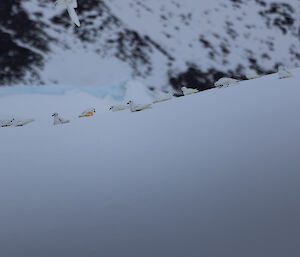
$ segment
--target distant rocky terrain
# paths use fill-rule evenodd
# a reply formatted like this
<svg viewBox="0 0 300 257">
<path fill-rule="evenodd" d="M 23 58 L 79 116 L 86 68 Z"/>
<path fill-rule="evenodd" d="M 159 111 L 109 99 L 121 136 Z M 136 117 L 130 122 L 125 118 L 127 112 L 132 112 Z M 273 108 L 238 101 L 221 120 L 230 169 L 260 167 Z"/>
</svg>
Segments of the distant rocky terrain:
<svg viewBox="0 0 300 257">
<path fill-rule="evenodd" d="M 54 1 L 22 0 L 10 0 L 0 2 L 0 85 L 25 84 L 29 85 L 56 84 L 72 84 L 71 76 L 76 83 L 91 85 L 103 84 L 112 79 L 116 81 L 131 78 L 139 79 L 151 88 L 166 88 L 170 86 L 176 89 L 184 85 L 204 90 L 212 87 L 214 81 L 223 76 L 242 78 L 246 68 L 253 68 L 259 73 L 268 73 L 276 71 L 279 64 L 292 68 L 300 66 L 300 1 L 232 0 L 198 1 L 188 0 L 184 2 L 177 0 L 166 0 L 162 1 L 152 0 L 78 0 L 77 12 L 82 24 L 80 28 L 74 27 L 64 9 L 54 7 Z"/>
</svg>

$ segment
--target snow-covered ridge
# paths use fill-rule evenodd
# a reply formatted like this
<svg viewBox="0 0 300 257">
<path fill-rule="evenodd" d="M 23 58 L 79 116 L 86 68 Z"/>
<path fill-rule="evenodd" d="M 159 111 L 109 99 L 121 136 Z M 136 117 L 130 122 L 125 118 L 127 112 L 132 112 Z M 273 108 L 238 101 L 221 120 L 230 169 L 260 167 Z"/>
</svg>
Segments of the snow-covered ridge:
<svg viewBox="0 0 300 257">
<path fill-rule="evenodd" d="M 112 257 L 128 256 L 133 257 L 182 257 L 189 253 L 188 257 L 210 256 L 252 257 L 257 256 L 300 256 L 299 239 L 300 121 L 300 70 L 296 69 L 291 78 L 279 79 L 277 74 L 246 81 L 226 88 L 214 89 L 156 104 L 152 109 L 136 113 L 126 110 L 119 112 L 109 112 L 108 101 L 85 94 L 72 93 L 61 95 L 11 95 L 0 98 L 0 115 L 11 113 L 29 117 L 34 116 L 35 121 L 23 127 L 12 127 L 0 128 L 0 189 L 1 217 L 0 222 L 1 256 L 10 257 L 55 257 L 69 256 L 82 257 L 107 256 Z M 51 115 L 54 111 L 72 122 L 54 127 Z M 77 118 L 81 112 L 90 107 L 97 108 L 94 117 Z"/>
<path fill-rule="evenodd" d="M 216 0 L 212 1 L 187 1 L 167 0 L 163 1 L 147 0 L 100 1 L 92 0 L 78 1 L 78 13 L 82 24 L 80 28 L 73 28 L 66 12 L 55 8 L 52 1 L 41 2 L 36 0 L 26 1 L 13 0 L 2 4 L 0 19 L 0 32 L 3 39 L 0 44 L 5 46 L 0 62 L 4 68 L 0 71 L 0 84 L 15 84 L 22 80 L 28 84 L 54 84 L 96 85 L 118 83 L 126 78 L 138 78 L 149 87 L 159 88 L 189 86 L 201 89 L 210 88 L 217 79 L 224 76 L 241 78 L 247 68 L 251 68 L 262 74 L 277 70 L 278 65 L 282 64 L 290 68 L 297 67 L 300 61 L 299 42 L 299 7 L 296 0 L 292 0 L 288 2 L 255 0 L 239 1 Z M 24 20 L 22 25 L 18 20 Z"/>
</svg>

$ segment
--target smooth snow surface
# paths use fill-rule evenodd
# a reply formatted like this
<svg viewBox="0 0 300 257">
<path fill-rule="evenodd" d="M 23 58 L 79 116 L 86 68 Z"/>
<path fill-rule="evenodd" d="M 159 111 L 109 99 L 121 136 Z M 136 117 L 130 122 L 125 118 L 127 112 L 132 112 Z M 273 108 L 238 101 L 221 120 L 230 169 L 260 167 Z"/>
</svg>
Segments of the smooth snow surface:
<svg viewBox="0 0 300 257">
<path fill-rule="evenodd" d="M 112 101 L 80 92 L 71 92 L 59 95 L 33 94 L 9 95 L 0 97 L 0 119 L 5 116 L 33 117 L 35 121 L 23 127 L 0 128 L 0 201 L 1 205 L 0 234 L 0 256 L 11 257 L 91 257 L 107 256 L 112 257 L 201 257 L 229 256 L 234 257 L 265 257 L 300 256 L 299 236 L 300 224 L 299 188 L 300 174 L 300 117 L 300 70 L 293 70 L 294 77 L 279 80 L 277 74 L 243 82 L 225 88 L 215 89 L 161 103 L 146 111 L 132 114 L 129 110 L 111 113 L 108 109 Z M 53 127 L 51 114 L 55 111 L 71 119 L 71 123 Z M 76 117 L 80 111 L 91 106 L 98 111 L 92 119 L 80 119 Z"/>
</svg>

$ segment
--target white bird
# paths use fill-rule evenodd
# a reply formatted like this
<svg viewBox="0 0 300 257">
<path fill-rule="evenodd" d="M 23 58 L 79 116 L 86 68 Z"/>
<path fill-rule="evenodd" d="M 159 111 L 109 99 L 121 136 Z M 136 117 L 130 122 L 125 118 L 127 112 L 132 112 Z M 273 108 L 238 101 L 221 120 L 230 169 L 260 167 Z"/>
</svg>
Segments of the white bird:
<svg viewBox="0 0 300 257">
<path fill-rule="evenodd" d="M 256 72 L 255 70 L 250 69 L 246 69 L 245 75 L 248 80 L 253 79 L 259 78 L 259 76 Z"/>
<path fill-rule="evenodd" d="M 55 6 L 62 6 L 66 8 L 67 8 L 68 13 L 72 21 L 79 27 L 80 27 L 80 22 L 78 17 L 75 11 L 75 8 L 77 8 L 77 0 L 58 0 L 55 2 Z"/>
<path fill-rule="evenodd" d="M 93 116 L 94 112 L 95 114 L 96 112 L 95 108 L 90 108 L 84 111 L 78 116 L 79 118 L 84 117 L 86 117 Z"/>
<path fill-rule="evenodd" d="M 222 86 L 226 87 L 233 84 L 237 84 L 239 81 L 235 79 L 231 78 L 224 77 L 220 79 L 216 82 L 215 83 L 215 87 L 222 87 Z"/>
<path fill-rule="evenodd" d="M 281 66 L 280 66 L 278 71 L 278 75 L 279 79 L 281 79 L 288 78 L 292 76 L 292 73 L 288 71 L 288 70 Z"/>
<path fill-rule="evenodd" d="M 58 113 L 54 113 L 52 116 L 54 119 L 53 125 L 65 124 L 70 122 L 70 120 L 66 120 L 60 117 L 59 117 Z"/>
<path fill-rule="evenodd" d="M 12 126 L 15 119 L 10 119 L 8 120 L 0 120 L 0 125 L 1 127 L 5 127 Z"/>
<path fill-rule="evenodd" d="M 136 112 L 141 111 L 146 109 L 150 109 L 152 108 L 152 104 L 147 104 L 143 105 L 137 104 L 139 105 L 134 104 L 133 101 L 130 100 L 127 104 L 129 105 L 131 112 Z"/>
<path fill-rule="evenodd" d="M 130 106 L 128 105 L 117 105 L 115 106 L 110 106 L 109 110 L 113 111 L 113 112 L 125 110 L 130 108 Z"/>
<path fill-rule="evenodd" d="M 13 125 L 17 127 L 24 126 L 34 121 L 34 119 L 25 119 L 23 120 L 14 120 Z"/>
<path fill-rule="evenodd" d="M 185 96 L 188 95 L 189 95 L 199 92 L 199 90 L 191 88 L 183 87 L 181 89 L 183 93 Z"/>
<path fill-rule="evenodd" d="M 158 97 L 155 101 L 154 99 L 153 104 L 155 104 L 161 102 L 167 101 L 172 99 L 173 98 L 173 94 L 172 93 L 168 93 L 160 97 Z"/>
</svg>

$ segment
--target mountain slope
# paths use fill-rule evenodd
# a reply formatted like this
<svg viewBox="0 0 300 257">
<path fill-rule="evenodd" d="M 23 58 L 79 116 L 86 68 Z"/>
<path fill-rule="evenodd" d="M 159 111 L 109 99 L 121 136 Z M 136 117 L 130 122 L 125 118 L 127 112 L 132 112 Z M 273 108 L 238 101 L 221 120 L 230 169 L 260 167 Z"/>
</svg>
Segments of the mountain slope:
<svg viewBox="0 0 300 257">
<path fill-rule="evenodd" d="M 1 84 L 16 84 L 17 80 L 30 84 L 52 83 L 64 85 L 101 85 L 111 83 L 110 79 L 114 79 L 114 82 L 130 78 L 139 79 L 150 87 L 160 88 L 172 86 L 176 88 L 187 85 L 203 89 L 210 88 L 214 81 L 223 75 L 242 77 L 245 69 L 250 67 L 261 73 L 268 73 L 277 69 L 278 64 L 283 64 L 289 67 L 297 67 L 300 61 L 299 44 L 300 27 L 298 22 L 299 10 L 299 1 L 293 0 L 288 2 L 255 0 L 247 1 L 227 1 L 223 0 L 209 1 L 187 1 L 183 4 L 175 0 L 168 0 L 161 2 L 150 0 L 99 1 L 93 0 L 78 1 L 79 5 L 78 12 L 83 26 L 74 29 L 65 10 L 54 8 L 52 1 L 24 1 L 14 0 L 7 3 L 1 3 L 0 29 L 2 37 L 7 39 L 0 44 L 1 50 L 5 57 L 0 60 L 3 68 L 0 75 Z"/>
</svg>

